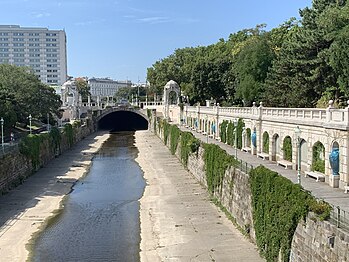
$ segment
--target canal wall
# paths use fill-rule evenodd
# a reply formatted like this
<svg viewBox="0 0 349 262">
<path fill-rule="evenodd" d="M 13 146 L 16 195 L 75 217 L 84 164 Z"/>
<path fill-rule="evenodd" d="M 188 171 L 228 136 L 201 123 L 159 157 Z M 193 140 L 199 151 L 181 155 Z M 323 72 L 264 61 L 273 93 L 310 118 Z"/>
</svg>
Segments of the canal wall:
<svg viewBox="0 0 349 262">
<path fill-rule="evenodd" d="M 282 250 L 280 250 L 277 259 L 266 257 L 267 261 L 313 261 L 326 262 L 349 261 L 349 234 L 327 221 L 323 219 L 313 212 L 307 212 L 305 219 L 301 219 L 293 233 L 288 238 L 292 247 L 287 252 L 289 257 L 282 255 Z M 251 189 L 250 175 L 234 167 L 230 167 L 225 172 L 219 188 L 213 192 L 214 197 L 218 200 L 222 208 L 227 210 L 233 221 L 252 242 L 256 244 L 261 240 L 256 237 L 255 221 L 253 219 L 253 208 L 252 201 L 253 195 Z M 204 155 L 204 147 L 200 146 L 196 152 L 189 154 L 187 162 L 185 165 L 190 173 L 194 175 L 199 182 L 207 188 L 209 188 L 207 178 Z M 158 118 L 156 123 L 152 123 L 151 128 L 171 150 L 173 148 L 171 135 L 169 135 L 168 127 L 165 127 L 164 121 Z M 181 151 L 181 144 L 179 141 L 175 153 L 183 164 L 183 155 Z M 260 253 L 265 257 L 268 251 L 264 250 Z M 277 214 L 281 218 L 283 214 Z M 271 237 L 265 234 L 265 238 Z M 283 233 L 288 235 L 288 232 Z"/>
<path fill-rule="evenodd" d="M 31 152 L 25 153 L 21 148 L 21 144 L 18 145 L 17 150 L 14 150 L 6 154 L 0 156 L 0 195 L 3 194 L 22 183 L 26 178 L 47 164 L 47 163 L 58 155 L 68 150 L 76 143 L 80 141 L 94 131 L 93 125 L 89 122 L 83 125 L 73 123 L 70 133 L 63 129 L 60 129 L 60 136 L 58 148 L 53 149 L 52 138 L 46 133 L 35 135 L 39 144 L 38 147 L 38 152 L 34 152 L 36 155 L 33 154 L 34 148 L 36 143 L 29 143 L 29 150 L 33 150 Z"/>
</svg>

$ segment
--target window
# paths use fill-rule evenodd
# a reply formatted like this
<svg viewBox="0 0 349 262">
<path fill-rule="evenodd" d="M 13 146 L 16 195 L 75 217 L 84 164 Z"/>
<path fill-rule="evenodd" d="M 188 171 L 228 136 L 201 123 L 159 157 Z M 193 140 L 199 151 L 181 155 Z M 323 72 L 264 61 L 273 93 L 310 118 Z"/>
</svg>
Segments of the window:
<svg viewBox="0 0 349 262">
<path fill-rule="evenodd" d="M 46 54 L 47 57 L 57 57 L 57 54 Z"/>
<path fill-rule="evenodd" d="M 39 36 L 39 33 L 29 33 L 29 36 Z"/>
<path fill-rule="evenodd" d="M 13 38 L 13 41 L 24 42 L 24 38 Z"/>
<path fill-rule="evenodd" d="M 17 58 L 13 60 L 15 61 L 13 62 L 25 62 L 25 59 L 21 58 Z"/>
<path fill-rule="evenodd" d="M 48 48 L 47 47 L 46 52 L 57 52 L 58 50 L 54 48 Z"/>
<path fill-rule="evenodd" d="M 0 41 L 8 41 L 8 38 L 0 38 Z"/>
<path fill-rule="evenodd" d="M 56 36 L 58 34 L 54 33 L 46 33 L 46 36 Z"/>
<path fill-rule="evenodd" d="M 49 47 L 55 47 L 58 45 L 54 43 L 46 43 L 46 46 Z"/>
<path fill-rule="evenodd" d="M 40 62 L 40 59 L 29 59 L 30 62 Z"/>
<path fill-rule="evenodd" d="M 14 57 L 24 57 L 24 54 L 22 53 L 14 53 Z"/>
<path fill-rule="evenodd" d="M 30 56 L 28 57 L 40 57 L 40 54 L 36 53 L 32 53 L 28 55 Z"/>
<path fill-rule="evenodd" d="M 24 33 L 20 33 L 17 32 L 13 33 L 13 36 L 24 36 Z"/>
<path fill-rule="evenodd" d="M 24 52 L 24 48 L 14 48 L 14 52 Z"/>
<path fill-rule="evenodd" d="M 29 43 L 29 47 L 38 47 L 41 45 L 38 43 Z"/>
<path fill-rule="evenodd" d="M 46 42 L 55 42 L 58 40 L 54 38 L 48 38 L 47 37 Z"/>
<path fill-rule="evenodd" d="M 48 59 L 45 61 L 50 62 L 57 62 L 57 59 Z"/>
<path fill-rule="evenodd" d="M 34 49 L 29 49 L 30 52 L 40 52 L 40 49 L 36 48 L 32 48 Z"/>
<path fill-rule="evenodd" d="M 9 54 L 4 53 L 0 53 L 0 57 L 9 57 Z"/>
<path fill-rule="evenodd" d="M 7 48 L 0 48 L 0 52 L 8 52 L 9 49 Z"/>
<path fill-rule="evenodd" d="M 0 43 L 0 46 L 8 46 L 8 43 Z"/>
<path fill-rule="evenodd" d="M 37 42 L 41 40 L 38 38 L 29 38 L 29 42 Z"/>
</svg>

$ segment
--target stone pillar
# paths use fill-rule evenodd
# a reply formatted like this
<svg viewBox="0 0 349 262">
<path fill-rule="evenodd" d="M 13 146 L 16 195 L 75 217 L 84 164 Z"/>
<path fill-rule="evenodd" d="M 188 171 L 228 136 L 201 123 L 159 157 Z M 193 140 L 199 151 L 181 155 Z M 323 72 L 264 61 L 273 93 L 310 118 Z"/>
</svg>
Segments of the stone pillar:
<svg viewBox="0 0 349 262">
<path fill-rule="evenodd" d="M 220 107 L 219 103 L 217 103 L 216 112 L 216 125 L 215 129 L 216 133 L 214 134 L 216 134 L 216 138 L 219 139 L 220 139 L 220 130 L 219 121 L 220 121 L 219 117 Z"/>
</svg>

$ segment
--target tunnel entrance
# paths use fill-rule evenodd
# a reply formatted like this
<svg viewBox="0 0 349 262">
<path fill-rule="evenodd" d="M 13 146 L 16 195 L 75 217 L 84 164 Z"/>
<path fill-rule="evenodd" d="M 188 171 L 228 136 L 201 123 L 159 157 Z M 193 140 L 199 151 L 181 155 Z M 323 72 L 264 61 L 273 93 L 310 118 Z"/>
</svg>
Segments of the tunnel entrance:
<svg viewBox="0 0 349 262">
<path fill-rule="evenodd" d="M 98 123 L 98 129 L 101 130 L 107 130 L 112 132 L 125 131 L 147 130 L 148 128 L 148 122 L 145 118 L 138 114 L 133 112 L 127 111 L 117 111 L 109 114 L 100 119 Z"/>
</svg>

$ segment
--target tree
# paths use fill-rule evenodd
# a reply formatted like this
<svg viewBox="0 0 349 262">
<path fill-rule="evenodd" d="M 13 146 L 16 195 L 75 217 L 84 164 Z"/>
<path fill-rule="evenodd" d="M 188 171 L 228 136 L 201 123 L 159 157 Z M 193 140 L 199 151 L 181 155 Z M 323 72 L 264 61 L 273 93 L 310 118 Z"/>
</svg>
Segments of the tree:
<svg viewBox="0 0 349 262">
<path fill-rule="evenodd" d="M 82 98 L 82 101 L 88 101 L 88 96 L 92 95 L 90 93 L 90 88 L 87 82 L 84 78 L 76 78 L 75 81 L 76 86 L 78 91 Z"/>
<path fill-rule="evenodd" d="M 60 96 L 56 94 L 54 89 L 40 82 L 40 81 L 29 68 L 13 66 L 13 65 L 2 64 L 0 67 L 0 113 L 3 114 L 6 125 L 15 125 L 16 121 L 24 123 L 28 122 L 27 118 L 30 114 L 35 118 L 46 118 L 47 113 L 54 114 L 58 114 L 59 107 L 61 106 Z"/>
</svg>

